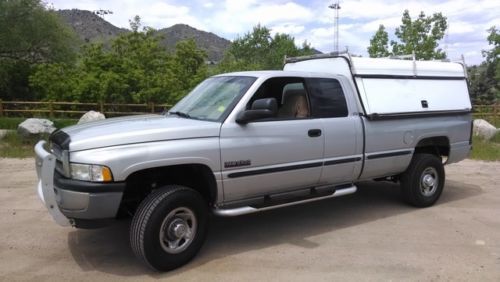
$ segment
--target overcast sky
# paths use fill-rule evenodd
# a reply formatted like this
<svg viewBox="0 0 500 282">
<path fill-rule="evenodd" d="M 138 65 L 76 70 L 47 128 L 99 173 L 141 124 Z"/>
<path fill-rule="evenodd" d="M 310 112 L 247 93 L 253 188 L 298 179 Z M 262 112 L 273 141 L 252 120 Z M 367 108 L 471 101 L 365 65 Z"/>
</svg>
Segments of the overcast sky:
<svg viewBox="0 0 500 282">
<path fill-rule="evenodd" d="M 196 28 L 214 33 L 227 39 L 232 40 L 246 33 L 259 23 L 271 29 L 274 32 L 287 33 L 295 37 L 298 46 L 306 39 L 314 47 L 323 52 L 334 51 L 334 12 L 327 7 L 334 1 L 314 0 L 269 0 L 265 1 L 249 0 L 202 1 L 198 0 L 82 0 L 75 1 L 59 0 L 45 0 L 48 4 L 58 9 L 112 10 L 114 14 L 105 16 L 106 20 L 119 27 L 128 27 L 128 20 L 139 14 L 144 24 L 158 29 L 181 23 L 187 24 Z M 394 29 L 400 25 L 403 11 L 407 8 L 414 19 L 422 10 L 427 16 L 440 11 L 448 18 L 449 31 L 439 46 L 447 51 L 449 59 L 458 59 L 463 54 L 468 65 L 482 62 L 481 50 L 489 49 L 486 38 L 488 34 L 486 30 L 493 25 L 500 27 L 500 0 L 477 0 L 473 1 L 457 0 L 440 1 L 436 0 L 405 1 L 399 0 L 345 0 L 340 2 L 340 33 L 339 38 L 341 49 L 347 46 L 352 53 L 367 56 L 367 48 L 370 39 L 380 24 L 384 24 L 388 31 L 390 38 L 394 36 Z"/>
</svg>

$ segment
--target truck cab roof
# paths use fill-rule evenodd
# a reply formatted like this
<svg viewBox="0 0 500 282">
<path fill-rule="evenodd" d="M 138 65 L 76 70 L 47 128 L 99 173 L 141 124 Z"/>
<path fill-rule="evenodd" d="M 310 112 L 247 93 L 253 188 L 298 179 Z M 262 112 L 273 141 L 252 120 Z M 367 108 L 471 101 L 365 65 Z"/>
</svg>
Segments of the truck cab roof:
<svg viewBox="0 0 500 282">
<path fill-rule="evenodd" d="M 226 76 L 249 76 L 259 78 L 265 78 L 263 79 L 274 77 L 319 77 L 317 76 L 324 77 L 332 77 L 338 75 L 331 73 L 326 72 L 310 71 L 298 71 L 292 70 L 294 71 L 282 70 L 267 70 L 263 71 L 249 71 L 235 72 L 220 74 L 215 77 Z"/>
</svg>

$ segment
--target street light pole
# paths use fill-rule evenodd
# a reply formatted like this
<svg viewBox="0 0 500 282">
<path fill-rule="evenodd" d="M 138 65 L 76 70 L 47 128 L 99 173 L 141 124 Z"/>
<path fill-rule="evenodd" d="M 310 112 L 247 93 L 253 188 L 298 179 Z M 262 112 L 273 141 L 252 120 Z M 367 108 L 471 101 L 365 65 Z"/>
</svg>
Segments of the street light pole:
<svg viewBox="0 0 500 282">
<path fill-rule="evenodd" d="M 327 6 L 331 9 L 335 10 L 334 30 L 334 52 L 339 52 L 339 11 L 341 8 L 339 4 L 339 1 L 337 0 L 336 3 L 334 3 L 329 6 Z"/>
</svg>

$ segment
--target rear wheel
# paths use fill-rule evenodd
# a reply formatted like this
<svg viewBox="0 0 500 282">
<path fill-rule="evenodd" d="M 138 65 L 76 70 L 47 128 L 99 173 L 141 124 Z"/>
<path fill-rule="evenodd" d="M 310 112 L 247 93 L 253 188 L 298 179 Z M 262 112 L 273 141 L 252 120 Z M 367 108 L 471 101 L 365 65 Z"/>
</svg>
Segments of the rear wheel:
<svg viewBox="0 0 500 282">
<path fill-rule="evenodd" d="M 444 167 L 440 158 L 437 156 L 430 154 L 415 154 L 408 168 L 401 176 L 401 186 L 403 199 L 410 204 L 419 207 L 427 207 L 433 205 L 439 198 L 443 190 L 445 179 L 445 174 Z"/>
<path fill-rule="evenodd" d="M 130 232 L 131 247 L 136 256 L 151 268 L 160 271 L 166 271 L 174 269 L 185 264 L 195 256 L 201 247 L 206 237 L 208 224 L 208 207 L 202 196 L 197 192 L 187 187 L 176 185 L 169 185 L 152 192 L 139 206 L 132 220 Z"/>
</svg>

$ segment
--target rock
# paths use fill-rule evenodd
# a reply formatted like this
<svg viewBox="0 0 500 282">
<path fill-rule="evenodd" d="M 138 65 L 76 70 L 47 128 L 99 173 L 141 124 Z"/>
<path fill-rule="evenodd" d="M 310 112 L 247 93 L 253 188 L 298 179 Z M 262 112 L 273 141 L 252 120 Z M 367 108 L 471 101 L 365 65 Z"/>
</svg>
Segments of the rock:
<svg viewBox="0 0 500 282">
<path fill-rule="evenodd" d="M 4 138 L 6 136 L 9 131 L 10 130 L 0 129 L 0 140 Z"/>
<path fill-rule="evenodd" d="M 81 124 L 94 121 L 106 119 L 105 115 L 99 112 L 94 111 L 90 111 L 86 113 L 79 119 L 78 124 Z"/>
<path fill-rule="evenodd" d="M 48 134 L 52 133 L 56 129 L 53 122 L 47 119 L 33 118 L 29 118 L 19 124 L 17 130 L 18 134 L 24 137 L 36 137 L 44 134 Z"/>
<path fill-rule="evenodd" d="M 481 119 L 475 119 L 473 123 L 473 134 L 480 137 L 485 140 L 489 140 L 494 137 L 498 130 L 497 128 L 489 123 L 485 120 Z"/>
</svg>

